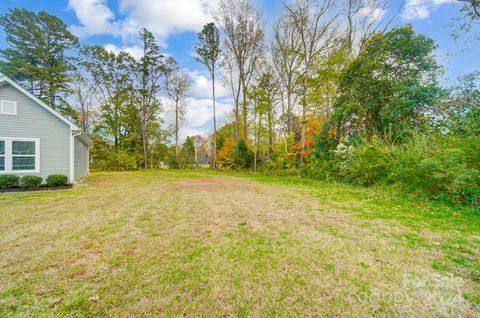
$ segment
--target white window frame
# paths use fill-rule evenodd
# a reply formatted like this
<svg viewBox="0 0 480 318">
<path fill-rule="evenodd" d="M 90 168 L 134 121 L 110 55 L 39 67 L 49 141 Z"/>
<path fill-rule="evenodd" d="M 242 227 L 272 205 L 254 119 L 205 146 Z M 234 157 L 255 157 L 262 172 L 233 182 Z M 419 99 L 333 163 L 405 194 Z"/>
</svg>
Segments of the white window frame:
<svg viewBox="0 0 480 318">
<path fill-rule="evenodd" d="M 17 115 L 17 103 L 16 101 L 6 100 L 0 100 L 0 114 L 7 115 Z M 4 111 L 4 103 L 6 102 L 15 104 L 14 105 L 14 111 L 13 113 L 7 112 Z"/>
<path fill-rule="evenodd" d="M 0 174 L 15 174 L 36 173 L 40 173 L 40 138 L 28 138 L 6 137 L 0 137 L 0 140 L 5 141 L 5 170 L 1 171 L 0 170 Z M 13 165 L 12 144 L 13 141 L 24 141 L 35 142 L 35 170 L 13 170 Z M 26 156 L 17 155 L 21 157 L 27 157 Z"/>
</svg>

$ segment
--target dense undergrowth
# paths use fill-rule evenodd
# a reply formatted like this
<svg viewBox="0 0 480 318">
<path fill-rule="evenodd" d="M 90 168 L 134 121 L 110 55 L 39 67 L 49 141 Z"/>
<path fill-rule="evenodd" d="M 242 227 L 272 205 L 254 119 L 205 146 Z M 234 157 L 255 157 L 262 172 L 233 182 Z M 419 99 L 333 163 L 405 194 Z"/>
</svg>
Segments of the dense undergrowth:
<svg viewBox="0 0 480 318">
<path fill-rule="evenodd" d="M 404 191 L 410 193 L 425 195 L 433 199 L 446 201 L 457 204 L 465 204 L 477 207 L 480 203 L 480 137 L 463 138 L 453 137 L 440 137 L 433 139 L 422 136 L 400 145 L 392 145 L 376 140 L 349 146 L 341 144 L 333 151 L 316 158 L 298 171 L 302 176 L 325 180 L 335 180 L 363 186 L 371 186 L 375 184 L 396 185 Z"/>
</svg>

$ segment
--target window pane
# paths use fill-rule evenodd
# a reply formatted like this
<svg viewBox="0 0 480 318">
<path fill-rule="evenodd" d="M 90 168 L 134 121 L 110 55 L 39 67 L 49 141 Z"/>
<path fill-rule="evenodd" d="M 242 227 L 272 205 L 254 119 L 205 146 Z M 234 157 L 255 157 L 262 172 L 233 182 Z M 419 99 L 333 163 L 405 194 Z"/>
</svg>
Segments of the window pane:
<svg viewBox="0 0 480 318">
<path fill-rule="evenodd" d="M 0 156 L 3 155 L 5 155 L 5 141 L 1 140 L 0 141 Z"/>
<path fill-rule="evenodd" d="M 35 142 L 27 141 L 12 141 L 12 155 L 35 155 Z"/>
<path fill-rule="evenodd" d="M 14 157 L 12 158 L 13 170 L 35 170 L 35 157 Z"/>
<path fill-rule="evenodd" d="M 2 107 L 1 112 L 5 114 L 16 114 L 16 106 L 15 102 L 11 101 L 2 101 Z"/>
<path fill-rule="evenodd" d="M 5 171 L 5 157 L 0 157 L 0 171 Z"/>
</svg>

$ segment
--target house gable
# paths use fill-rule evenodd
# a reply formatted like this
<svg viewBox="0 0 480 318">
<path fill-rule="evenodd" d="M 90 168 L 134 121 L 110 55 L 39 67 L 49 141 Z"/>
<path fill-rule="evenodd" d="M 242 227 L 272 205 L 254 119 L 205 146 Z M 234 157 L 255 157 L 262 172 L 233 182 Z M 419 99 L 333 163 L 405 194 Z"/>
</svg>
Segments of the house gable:
<svg viewBox="0 0 480 318">
<path fill-rule="evenodd" d="M 76 130 L 75 125 L 63 120 L 59 114 L 54 111 L 50 111 L 32 97 L 30 93 L 26 94 L 23 89 L 19 89 L 8 80 L 2 80 L 0 87 L 0 100 L 5 100 L 15 102 L 16 106 L 16 114 L 0 114 L 0 139 L 5 137 L 10 145 L 12 139 L 23 140 L 38 140 L 40 164 L 38 169 L 38 173 L 23 173 L 20 171 L 13 172 L 18 175 L 33 174 L 41 176 L 45 179 L 48 175 L 57 173 L 67 175 L 72 179 L 73 174 L 70 167 L 73 166 L 70 151 L 73 147 L 73 143 L 72 130 Z"/>
<path fill-rule="evenodd" d="M 49 112 L 59 120 L 68 125 L 72 129 L 70 130 L 80 131 L 80 128 L 79 128 L 59 113 L 57 112 L 42 101 L 29 92 L 20 85 L 6 76 L 0 73 L 0 87 L 6 85 L 10 85 L 24 95 L 33 101 L 35 104 Z"/>
</svg>

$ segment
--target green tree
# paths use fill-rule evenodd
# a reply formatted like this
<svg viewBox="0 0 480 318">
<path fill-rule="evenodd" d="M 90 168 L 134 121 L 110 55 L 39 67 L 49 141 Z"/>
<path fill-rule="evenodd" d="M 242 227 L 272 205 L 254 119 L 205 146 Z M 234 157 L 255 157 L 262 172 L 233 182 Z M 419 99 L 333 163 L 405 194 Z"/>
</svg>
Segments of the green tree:
<svg viewBox="0 0 480 318">
<path fill-rule="evenodd" d="M 217 144 L 216 142 L 217 150 L 219 151 L 223 148 L 225 143 L 230 139 L 234 139 L 236 126 L 234 122 L 230 122 L 225 124 L 218 129 L 217 134 Z"/>
<path fill-rule="evenodd" d="M 127 141 L 131 142 L 133 134 L 137 136 L 139 126 L 138 121 L 139 116 L 134 93 L 132 73 L 134 75 L 134 60 L 128 53 L 122 52 L 118 54 L 106 51 L 102 46 L 87 46 L 82 49 L 83 60 L 82 64 L 89 72 L 98 90 L 101 104 L 100 111 L 100 121 L 95 130 L 99 133 L 113 138 L 115 150 L 118 150 L 122 142 Z"/>
<path fill-rule="evenodd" d="M 67 56 L 68 51 L 78 46 L 78 40 L 68 29 L 67 25 L 60 19 L 43 11 L 36 13 L 24 9 L 16 8 L 0 16 L 0 24 L 4 29 L 9 47 L 0 51 L 0 55 L 3 60 L 0 64 L 1 71 L 18 81 L 35 95 L 49 104 L 52 108 L 57 109 L 64 113 L 70 113 L 69 107 L 62 97 L 69 89 L 69 79 L 68 72 L 72 69 L 71 58 Z"/>
<path fill-rule="evenodd" d="M 408 130 L 421 130 L 424 126 L 426 119 L 423 112 L 426 108 L 434 104 L 441 91 L 438 84 L 437 77 L 440 70 L 434 56 L 435 43 L 424 35 L 416 34 L 410 26 L 395 29 L 387 33 L 378 33 L 369 40 L 358 58 L 354 60 L 345 68 L 340 76 L 339 85 L 339 95 L 334 106 L 335 110 L 334 119 L 343 135 L 358 135 L 365 134 L 369 138 L 375 135 L 379 135 L 386 139 L 399 140 Z"/>
<path fill-rule="evenodd" d="M 157 96 L 160 90 L 160 78 L 166 73 L 166 69 L 163 56 L 160 52 L 159 45 L 151 32 L 144 28 L 140 32 L 141 39 L 143 40 L 143 57 L 135 65 L 135 69 L 138 78 L 137 89 L 139 96 L 139 109 L 141 133 L 141 139 L 143 151 L 144 163 L 144 168 L 148 169 L 148 142 L 149 138 L 148 133 L 150 126 L 158 120 L 161 104 Z"/>
<path fill-rule="evenodd" d="M 259 153 L 260 145 L 263 135 L 266 135 L 267 141 L 267 147 L 266 156 L 270 159 L 273 153 L 273 148 L 275 137 L 275 133 L 276 115 L 274 101 L 275 95 L 277 94 L 279 87 L 274 81 L 273 74 L 269 71 L 262 74 L 256 86 L 252 88 L 249 98 L 254 102 L 254 126 L 253 124 L 254 132 L 254 170 L 256 170 L 257 160 Z"/>
<path fill-rule="evenodd" d="M 445 134 L 445 132 L 463 137 L 480 135 L 480 72 L 473 72 L 460 78 L 458 82 L 451 90 L 449 95 L 439 103 L 440 111 L 435 113 L 434 121 Z"/>
<path fill-rule="evenodd" d="M 195 151 L 194 138 L 192 137 L 187 137 L 182 147 L 182 166 L 186 166 L 191 165 L 195 163 Z"/>
<path fill-rule="evenodd" d="M 249 168 L 251 165 L 253 161 L 253 154 L 251 150 L 248 147 L 246 143 L 243 139 L 239 139 L 236 146 L 235 159 L 235 165 L 237 169 L 242 169 Z"/>
<path fill-rule="evenodd" d="M 217 149 L 217 140 L 216 117 L 216 108 L 215 85 L 215 77 L 217 65 L 220 55 L 221 50 L 220 47 L 220 41 L 219 32 L 214 23 L 209 23 L 204 26 L 202 31 L 198 35 L 198 42 L 195 47 L 198 57 L 195 59 L 205 65 L 210 73 L 212 81 L 213 116 L 214 133 L 213 134 L 213 167 L 216 167 Z"/>
</svg>

